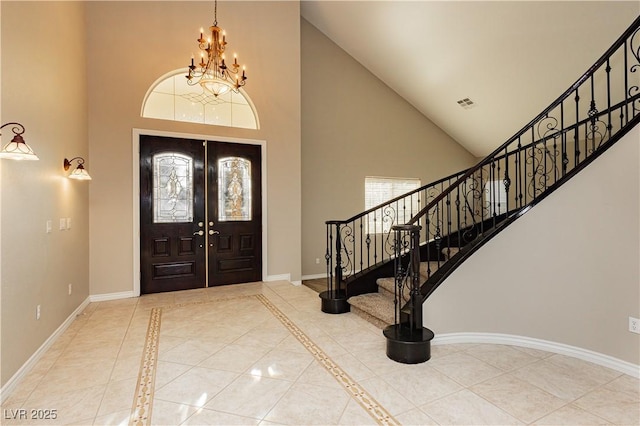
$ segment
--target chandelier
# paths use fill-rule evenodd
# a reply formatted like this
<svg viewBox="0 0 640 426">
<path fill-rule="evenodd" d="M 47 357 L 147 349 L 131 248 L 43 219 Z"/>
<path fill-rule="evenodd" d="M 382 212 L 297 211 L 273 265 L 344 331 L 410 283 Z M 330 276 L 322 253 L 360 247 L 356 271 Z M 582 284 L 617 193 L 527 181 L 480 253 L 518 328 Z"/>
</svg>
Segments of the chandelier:
<svg viewBox="0 0 640 426">
<path fill-rule="evenodd" d="M 244 65 L 242 68 L 242 74 L 239 73 L 240 69 L 235 53 L 232 65 L 226 65 L 224 53 L 227 45 L 225 32 L 218 26 L 217 19 L 217 0 L 214 1 L 214 20 L 213 24 L 209 29 L 211 33 L 209 37 L 205 39 L 203 33 L 203 28 L 200 29 L 200 37 L 197 39 L 200 52 L 200 62 L 196 64 L 194 56 L 192 55 L 188 73 L 186 77 L 189 85 L 194 85 L 199 84 L 207 91 L 217 97 L 231 90 L 237 93 L 242 86 L 244 86 L 247 79 Z"/>
</svg>

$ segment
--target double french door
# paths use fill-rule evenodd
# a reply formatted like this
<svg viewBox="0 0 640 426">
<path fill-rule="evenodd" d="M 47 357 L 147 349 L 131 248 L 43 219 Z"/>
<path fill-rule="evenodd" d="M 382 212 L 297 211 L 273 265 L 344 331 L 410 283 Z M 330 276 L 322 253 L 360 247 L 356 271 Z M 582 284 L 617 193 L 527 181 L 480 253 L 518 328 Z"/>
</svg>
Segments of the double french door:
<svg viewBox="0 0 640 426">
<path fill-rule="evenodd" d="M 262 279 L 261 147 L 252 145 L 140 135 L 140 172 L 141 290 L 142 294 L 257 281 Z"/>
</svg>

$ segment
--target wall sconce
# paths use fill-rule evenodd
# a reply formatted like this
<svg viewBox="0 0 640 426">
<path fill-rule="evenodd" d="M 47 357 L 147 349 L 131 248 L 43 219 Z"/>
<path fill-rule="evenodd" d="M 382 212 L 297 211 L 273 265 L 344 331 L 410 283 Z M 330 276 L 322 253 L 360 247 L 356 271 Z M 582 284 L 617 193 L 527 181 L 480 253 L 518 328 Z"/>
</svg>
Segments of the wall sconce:
<svg viewBox="0 0 640 426">
<path fill-rule="evenodd" d="M 65 157 L 63 165 L 65 171 L 68 171 L 71 166 L 71 163 L 76 159 L 78 164 L 75 170 L 74 170 L 69 174 L 68 178 L 72 179 L 83 180 L 90 180 L 92 179 L 86 170 L 83 165 L 85 161 L 82 157 L 75 157 L 69 160 Z"/>
<path fill-rule="evenodd" d="M 22 136 L 25 130 L 24 126 L 22 124 L 15 122 L 12 122 L 1 125 L 0 129 L 10 125 L 14 125 L 11 129 L 15 135 L 10 142 L 4 146 L 0 153 L 0 159 L 25 160 L 39 160 L 32 149 L 24 140 Z"/>
</svg>

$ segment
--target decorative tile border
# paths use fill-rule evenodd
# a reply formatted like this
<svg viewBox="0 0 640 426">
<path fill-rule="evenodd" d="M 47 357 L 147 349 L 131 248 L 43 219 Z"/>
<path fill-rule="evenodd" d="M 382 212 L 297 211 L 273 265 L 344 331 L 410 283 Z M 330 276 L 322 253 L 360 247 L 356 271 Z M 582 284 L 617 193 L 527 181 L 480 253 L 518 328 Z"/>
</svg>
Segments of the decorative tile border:
<svg viewBox="0 0 640 426">
<path fill-rule="evenodd" d="M 137 426 L 150 425 L 153 402 L 159 342 L 162 308 L 152 308 L 151 311 L 140 368 L 139 372 L 137 385 L 129 424 Z"/>
<path fill-rule="evenodd" d="M 368 413 L 379 425 L 401 425 L 398 421 L 384 408 L 363 388 L 355 381 L 343 370 L 323 351 L 296 325 L 282 312 L 263 295 L 260 294 L 255 296 L 259 300 L 268 308 L 271 312 L 297 339 L 316 359 L 345 389 Z"/>
<path fill-rule="evenodd" d="M 401 425 L 398 421 L 363 388 L 344 371 L 295 324 L 266 297 L 262 294 L 246 296 L 224 297 L 218 300 L 189 302 L 152 308 L 145 343 L 130 420 L 130 425 L 140 426 L 151 425 L 151 420 L 158 352 L 161 318 L 163 310 L 170 310 L 193 305 L 199 305 L 221 301 L 254 298 L 261 302 L 314 357 L 340 384 L 351 396 L 378 424 L 386 426 Z"/>
</svg>

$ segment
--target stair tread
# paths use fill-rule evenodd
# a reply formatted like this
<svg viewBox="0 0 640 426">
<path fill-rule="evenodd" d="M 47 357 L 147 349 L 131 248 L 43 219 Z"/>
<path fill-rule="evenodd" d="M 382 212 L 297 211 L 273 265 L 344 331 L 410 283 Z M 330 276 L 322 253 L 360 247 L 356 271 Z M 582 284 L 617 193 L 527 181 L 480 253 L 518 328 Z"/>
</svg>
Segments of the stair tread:
<svg viewBox="0 0 640 426">
<path fill-rule="evenodd" d="M 394 297 L 395 277 L 386 277 L 375 280 L 378 286 L 379 292 L 375 293 L 368 293 L 350 297 L 347 302 L 352 306 L 354 313 L 358 314 L 359 311 L 365 314 L 365 319 L 379 326 L 383 324 L 389 325 L 394 324 L 395 320 L 394 315 Z M 420 267 L 420 272 L 422 283 L 428 278 L 427 271 L 434 272 L 445 261 L 432 261 L 430 262 L 421 262 Z M 405 302 L 408 301 L 409 296 L 408 291 L 404 298 Z"/>
<path fill-rule="evenodd" d="M 438 268 L 444 261 L 438 262 L 421 262 L 420 269 L 421 282 L 426 281 L 428 277 L 427 272 L 429 268 L 431 273 L 435 272 Z M 394 292 L 395 282 L 395 277 L 387 277 L 385 278 L 380 278 L 376 280 L 376 284 L 380 287 L 389 292 L 392 293 Z"/>
<path fill-rule="evenodd" d="M 380 293 L 369 293 L 351 297 L 348 299 L 348 303 L 352 306 L 388 324 L 394 324 L 394 306 L 393 299 L 390 297 Z"/>
</svg>

